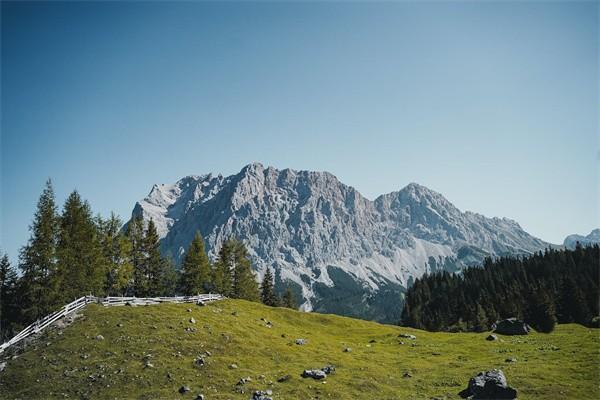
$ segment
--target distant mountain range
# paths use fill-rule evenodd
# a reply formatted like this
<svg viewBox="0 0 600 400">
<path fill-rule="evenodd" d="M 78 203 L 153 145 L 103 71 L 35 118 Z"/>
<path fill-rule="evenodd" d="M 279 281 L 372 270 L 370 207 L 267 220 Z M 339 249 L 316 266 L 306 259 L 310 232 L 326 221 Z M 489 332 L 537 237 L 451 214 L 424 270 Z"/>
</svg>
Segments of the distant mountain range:
<svg viewBox="0 0 600 400">
<path fill-rule="evenodd" d="M 589 245 L 597 243 L 600 243 L 600 229 L 593 229 L 591 233 L 586 236 L 575 234 L 570 235 L 566 237 L 563 244 L 566 248 L 570 249 L 574 249 L 578 242 L 583 246 Z"/>
<path fill-rule="evenodd" d="M 229 176 L 215 175 L 187 176 L 173 184 L 154 185 L 147 197 L 135 204 L 132 215 L 154 220 L 160 234 L 163 253 L 170 253 L 179 263 L 196 231 L 200 231 L 205 240 L 210 257 L 214 259 L 222 242 L 233 235 L 246 243 L 259 277 L 269 267 L 275 270 L 277 289 L 292 287 L 305 310 L 335 313 L 388 322 L 398 320 L 401 306 L 401 294 L 415 279 L 426 273 L 439 270 L 458 271 L 466 266 L 479 263 L 487 256 L 529 254 L 550 245 L 527 233 L 515 221 L 505 218 L 489 218 L 473 212 L 462 212 L 440 194 L 414 182 L 398 191 L 382 195 L 372 201 L 364 197 L 355 189 L 342 183 L 331 173 L 265 167 L 257 162 L 244 167 L 238 174 Z"/>
</svg>

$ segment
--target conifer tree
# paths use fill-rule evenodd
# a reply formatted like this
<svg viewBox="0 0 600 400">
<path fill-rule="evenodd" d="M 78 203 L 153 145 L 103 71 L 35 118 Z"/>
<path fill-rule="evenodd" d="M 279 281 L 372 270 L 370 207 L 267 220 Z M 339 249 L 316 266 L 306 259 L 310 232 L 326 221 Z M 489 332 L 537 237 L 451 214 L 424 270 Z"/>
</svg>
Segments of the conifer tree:
<svg viewBox="0 0 600 400">
<path fill-rule="evenodd" d="M 185 295 L 194 295 L 209 291 L 212 285 L 211 272 L 211 268 L 209 260 L 205 250 L 205 246 L 200 232 L 197 232 L 188 249 L 185 256 L 181 271 L 181 286 L 182 290 Z"/>
<path fill-rule="evenodd" d="M 278 305 L 278 301 L 277 297 L 274 292 L 274 288 L 273 275 L 271 272 L 270 268 L 267 267 L 261 285 L 261 300 L 264 304 L 269 306 L 273 306 L 273 307 Z"/>
<path fill-rule="evenodd" d="M 54 193 L 51 181 L 48 180 L 38 202 L 33 222 L 30 228 L 31 235 L 28 242 L 21 250 L 19 267 L 22 273 L 22 277 L 19 286 L 19 293 L 22 322 L 26 324 L 45 316 L 58 305 L 57 292 L 54 277 L 56 270 L 56 250 L 58 230 L 58 219 Z"/>
<path fill-rule="evenodd" d="M 73 191 L 65 202 L 60 220 L 60 225 L 57 249 L 57 270 L 56 283 L 59 289 L 58 296 L 61 304 L 72 301 L 81 296 L 89 294 L 100 296 L 104 294 L 106 274 L 106 265 L 98 235 L 97 227 L 93 218 L 90 206 L 87 201 L 83 201 L 77 191 Z"/>
<path fill-rule="evenodd" d="M 0 261 L 0 339 L 6 339 L 12 332 L 12 325 L 16 322 L 18 317 L 17 294 L 17 284 L 18 280 L 16 272 L 11 265 L 7 254 L 4 254 Z"/>
<path fill-rule="evenodd" d="M 107 268 L 106 285 L 105 291 L 108 295 L 115 296 L 123 296 L 131 293 L 133 281 L 133 266 L 131 260 L 131 242 L 120 230 L 122 222 L 113 212 L 107 221 L 98 216 L 97 223 L 103 254 Z"/>
<path fill-rule="evenodd" d="M 154 223 L 151 218 L 147 226 L 143 241 L 143 245 L 145 257 L 144 268 L 148 282 L 147 291 L 143 296 L 160 296 L 165 290 L 165 280 L 166 264 L 161 255 L 159 247 L 159 237 Z"/>
<path fill-rule="evenodd" d="M 235 240 L 233 250 L 233 258 L 234 262 L 233 269 L 233 297 L 253 301 L 260 301 L 260 294 L 257 280 L 251 267 L 251 262 L 249 258 L 247 250 L 245 246 L 242 242 Z"/>
<path fill-rule="evenodd" d="M 231 240 L 226 240 L 222 245 L 219 251 L 219 255 L 213 269 L 213 282 L 214 290 L 218 293 L 225 296 L 230 297 L 232 296 L 233 286 L 233 279 L 232 275 L 233 271 L 233 258 L 234 242 Z"/>
<path fill-rule="evenodd" d="M 139 216 L 137 216 L 132 218 L 128 225 L 127 235 L 130 245 L 130 258 L 133 269 L 133 293 L 135 296 L 142 297 L 148 292 L 148 279 L 145 268 L 144 239 L 143 219 Z"/>
<path fill-rule="evenodd" d="M 288 287 L 284 293 L 282 299 L 281 304 L 282 302 L 283 307 L 294 309 L 297 309 L 297 306 L 292 290 Z"/>
<path fill-rule="evenodd" d="M 528 307 L 526 314 L 525 321 L 538 331 L 545 333 L 549 333 L 553 331 L 556 323 L 555 311 L 554 304 L 547 294 L 546 292 L 540 291 L 533 296 Z"/>
</svg>

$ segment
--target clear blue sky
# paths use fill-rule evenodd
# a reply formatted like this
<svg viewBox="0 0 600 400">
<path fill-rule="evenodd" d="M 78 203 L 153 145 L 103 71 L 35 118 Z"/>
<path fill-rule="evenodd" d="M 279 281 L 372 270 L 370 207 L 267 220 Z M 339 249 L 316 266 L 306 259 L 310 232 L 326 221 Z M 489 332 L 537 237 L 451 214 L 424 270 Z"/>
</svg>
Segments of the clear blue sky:
<svg viewBox="0 0 600 400">
<path fill-rule="evenodd" d="M 600 225 L 598 211 L 598 90 L 598 2 L 408 3 L 241 3 L 10 3 L 2 2 L 2 230 L 1 245 L 14 260 L 28 236 L 28 227 L 45 180 L 52 177 L 60 204 L 74 187 L 103 215 L 113 210 L 127 218 L 135 202 L 146 195 L 154 183 L 171 183 L 185 175 L 212 172 L 233 173 L 252 160 L 278 167 L 330 171 L 371 199 L 415 181 L 438 191 L 463 210 L 516 219 L 529 232 L 550 242 L 561 242 L 567 233 L 586 233 Z"/>
</svg>

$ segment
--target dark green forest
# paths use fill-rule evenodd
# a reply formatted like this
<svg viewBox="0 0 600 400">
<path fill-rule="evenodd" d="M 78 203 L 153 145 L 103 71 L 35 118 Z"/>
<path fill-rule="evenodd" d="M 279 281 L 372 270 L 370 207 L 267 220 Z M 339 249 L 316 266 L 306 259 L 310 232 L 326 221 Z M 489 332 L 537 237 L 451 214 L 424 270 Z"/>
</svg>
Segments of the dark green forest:
<svg viewBox="0 0 600 400">
<path fill-rule="evenodd" d="M 556 323 L 577 323 L 589 326 L 598 324 L 599 302 L 600 247 L 596 244 L 588 247 L 577 246 L 575 250 L 562 250 L 550 249 L 525 257 L 504 257 L 496 259 L 486 259 L 482 267 L 471 267 L 458 274 L 440 272 L 418 278 L 406 294 L 401 324 L 412 327 L 432 331 L 484 331 L 489 329 L 493 323 L 502 318 L 515 317 L 522 319 L 535 329 L 542 332 L 552 331 Z"/>
<path fill-rule="evenodd" d="M 211 292 L 253 301 L 263 300 L 267 305 L 296 308 L 291 291 L 279 297 L 274 293 L 273 274 L 269 270 L 259 288 L 246 247 L 236 238 L 227 239 L 221 246 L 217 259 L 212 264 L 206 253 L 203 239 L 198 232 L 190 245 L 181 268 L 177 270 L 171 258 L 160 255 L 159 238 L 154 222 L 150 220 L 145 223 L 141 218 L 134 218 L 123 228 L 123 222 L 114 214 L 106 219 L 93 214 L 90 204 L 75 190 L 67 198 L 60 213 L 57 207 L 52 183 L 49 179 L 40 197 L 30 229 L 30 239 L 21 249 L 17 266 L 12 266 L 6 253 L 0 259 L 0 340 L 11 337 L 25 326 L 57 310 L 65 304 L 85 295 L 154 297 L 159 296 L 192 295 Z"/>
</svg>

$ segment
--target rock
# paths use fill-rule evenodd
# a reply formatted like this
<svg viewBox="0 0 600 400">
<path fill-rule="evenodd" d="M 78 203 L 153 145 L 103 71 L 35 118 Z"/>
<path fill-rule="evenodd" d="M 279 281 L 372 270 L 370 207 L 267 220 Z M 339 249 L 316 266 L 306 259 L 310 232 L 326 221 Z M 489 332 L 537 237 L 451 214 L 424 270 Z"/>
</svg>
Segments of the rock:
<svg viewBox="0 0 600 400">
<path fill-rule="evenodd" d="M 400 333 L 398 337 L 404 338 L 412 340 L 416 340 L 416 336 L 411 334 Z"/>
<path fill-rule="evenodd" d="M 102 335 L 98 335 L 94 338 L 97 340 L 104 340 L 104 337 Z"/>
<path fill-rule="evenodd" d="M 506 378 L 501 370 L 493 369 L 492 370 L 478 373 L 475 377 L 471 378 L 467 388 L 460 393 L 461 397 L 465 398 L 482 399 L 509 400 L 516 399 L 518 391 L 508 386 Z"/>
<path fill-rule="evenodd" d="M 7 364 L 6 362 L 2 362 L 1 364 L 0 362 L 0 372 L 1 372 L 5 369 Z"/>
<path fill-rule="evenodd" d="M 198 300 L 197 305 L 202 307 L 205 306 L 205 302 L 201 301 L 199 301 Z"/>
<path fill-rule="evenodd" d="M 276 381 L 280 383 L 288 381 L 291 377 L 291 375 L 286 375 L 279 377 Z"/>
<path fill-rule="evenodd" d="M 376 340 L 374 339 L 372 339 L 368 342 L 371 343 L 376 343 Z"/>
<path fill-rule="evenodd" d="M 485 338 L 487 339 L 485 340 L 490 341 L 494 341 L 498 339 L 497 335 L 493 334 L 491 334 Z"/>
<path fill-rule="evenodd" d="M 409 372 L 405 372 L 403 375 L 404 378 L 411 378 L 412 376 Z"/>
<path fill-rule="evenodd" d="M 202 394 L 198 394 L 195 399 L 196 400 L 205 400 L 205 396 Z"/>
<path fill-rule="evenodd" d="M 518 362 L 517 361 L 517 359 L 513 357 L 505 359 L 505 362 L 510 363 Z"/>
<path fill-rule="evenodd" d="M 303 345 L 307 343 L 306 339 L 300 338 L 299 338 L 295 340 L 295 343 L 298 345 Z"/>
<path fill-rule="evenodd" d="M 235 364 L 230 364 L 229 367 L 229 369 L 238 369 L 238 366 Z"/>
<path fill-rule="evenodd" d="M 178 391 L 180 392 L 178 393 L 184 394 L 192 390 L 187 386 L 181 386 Z"/>
<path fill-rule="evenodd" d="M 154 365 L 151 363 L 147 361 L 144 366 L 146 368 L 154 368 Z"/>
<path fill-rule="evenodd" d="M 350 353 L 348 352 L 352 352 L 352 348 L 348 347 L 347 347 L 343 349 L 343 352 Z"/>
<path fill-rule="evenodd" d="M 328 375 L 334 372 L 335 372 L 335 366 L 333 365 L 328 365 L 321 369 L 326 374 Z"/>
<path fill-rule="evenodd" d="M 193 324 L 197 323 L 196 322 L 196 321 L 193 317 L 189 319 L 189 322 Z"/>
<path fill-rule="evenodd" d="M 194 365 L 200 367 L 204 366 L 206 362 L 205 361 L 203 357 L 200 356 L 196 358 L 194 362 Z"/>
<path fill-rule="evenodd" d="M 258 390 L 253 393 L 253 395 L 250 400 L 272 400 L 272 397 L 270 397 L 272 394 L 272 390 L 268 390 L 262 391 L 263 390 Z"/>
<path fill-rule="evenodd" d="M 506 335 L 527 335 L 532 329 L 524 322 L 515 318 L 509 318 L 499 321 L 497 321 L 492 327 L 495 333 Z"/>
<path fill-rule="evenodd" d="M 301 376 L 304 378 L 312 378 L 317 380 L 324 379 L 325 379 L 327 375 L 324 371 L 314 369 L 316 370 L 304 370 Z"/>
<path fill-rule="evenodd" d="M 118 327 L 123 327 L 123 324 L 122 323 L 118 323 L 117 326 Z"/>
<path fill-rule="evenodd" d="M 245 377 L 240 379 L 237 384 L 239 386 L 245 385 L 247 383 L 252 381 L 253 380 L 249 377 Z"/>
<path fill-rule="evenodd" d="M 192 312 L 192 310 L 193 309 L 189 308 L 188 307 L 187 312 Z"/>
</svg>

